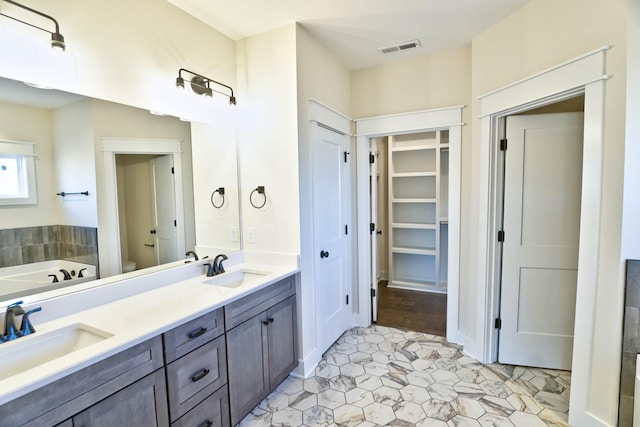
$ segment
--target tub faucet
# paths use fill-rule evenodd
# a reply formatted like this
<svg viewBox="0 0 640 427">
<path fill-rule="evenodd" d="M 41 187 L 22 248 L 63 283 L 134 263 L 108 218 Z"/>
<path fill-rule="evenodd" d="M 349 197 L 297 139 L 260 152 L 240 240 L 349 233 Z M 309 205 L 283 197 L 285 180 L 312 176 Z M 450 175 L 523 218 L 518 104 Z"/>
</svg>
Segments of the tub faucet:
<svg viewBox="0 0 640 427">
<path fill-rule="evenodd" d="M 15 316 L 26 314 L 20 305 L 24 302 L 19 301 L 9 305 L 5 313 L 4 329 L 4 333 L 2 337 L 2 342 L 14 340 L 19 337 L 19 332 L 16 328 L 15 323 Z"/>
<path fill-rule="evenodd" d="M 72 278 L 70 274 L 67 270 L 63 269 L 58 270 L 63 273 L 64 277 L 64 280 L 72 280 Z"/>
</svg>

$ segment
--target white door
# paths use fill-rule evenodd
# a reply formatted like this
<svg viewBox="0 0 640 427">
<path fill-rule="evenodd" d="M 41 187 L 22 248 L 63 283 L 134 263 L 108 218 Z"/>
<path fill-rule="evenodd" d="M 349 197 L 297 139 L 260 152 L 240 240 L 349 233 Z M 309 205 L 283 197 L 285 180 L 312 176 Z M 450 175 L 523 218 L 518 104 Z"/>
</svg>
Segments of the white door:
<svg viewBox="0 0 640 427">
<path fill-rule="evenodd" d="M 583 113 L 564 113 L 557 114 L 514 116 L 507 119 L 507 148 L 505 156 L 504 231 L 501 295 L 501 326 L 499 342 L 499 361 L 503 363 L 559 369 L 571 369 L 575 312 L 581 193 L 583 131 Z"/>
<path fill-rule="evenodd" d="M 172 156 L 166 155 L 155 158 L 150 161 L 153 218 L 152 231 L 154 239 L 156 261 L 156 265 L 172 262 L 178 260 L 177 239 L 177 229 L 176 218 L 174 176 L 173 171 Z"/>
<path fill-rule="evenodd" d="M 314 123 L 316 132 L 313 143 L 313 195 L 314 207 L 315 287 L 318 346 L 322 352 L 329 348 L 349 326 L 347 281 L 351 260 L 347 248 L 348 188 L 350 155 L 345 153 L 349 151 L 348 137 Z"/>
<path fill-rule="evenodd" d="M 369 154 L 370 152 L 370 171 L 369 175 L 370 195 L 370 224 L 374 224 L 370 229 L 371 261 L 370 280 L 371 292 L 372 322 L 377 322 L 378 296 L 378 230 L 379 228 L 377 210 L 378 212 L 378 191 L 377 142 L 373 137 L 370 141 Z"/>
</svg>

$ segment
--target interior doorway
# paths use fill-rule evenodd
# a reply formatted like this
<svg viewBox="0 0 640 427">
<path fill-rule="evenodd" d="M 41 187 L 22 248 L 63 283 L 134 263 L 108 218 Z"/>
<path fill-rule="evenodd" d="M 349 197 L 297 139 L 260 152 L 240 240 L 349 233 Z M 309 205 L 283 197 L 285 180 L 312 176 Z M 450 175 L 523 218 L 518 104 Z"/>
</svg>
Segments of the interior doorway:
<svg viewBox="0 0 640 427">
<path fill-rule="evenodd" d="M 434 130 L 429 132 L 405 133 L 369 138 L 369 180 L 370 218 L 372 310 L 372 321 L 380 325 L 442 336 L 446 336 L 447 311 L 448 205 L 448 130 Z"/>
<path fill-rule="evenodd" d="M 581 208 L 584 116 L 584 95 L 503 118 L 505 137 L 500 144 L 502 185 L 501 241 L 500 314 L 496 326 L 499 330 L 498 359 L 501 363 L 567 370 L 571 369 L 574 332 Z"/>
<path fill-rule="evenodd" d="M 175 183 L 173 177 L 172 155 L 142 154 L 116 154 L 116 173 L 121 260 L 123 273 L 154 266 L 177 260 L 178 251 L 177 244 L 177 228 L 174 224 L 175 218 Z"/>
</svg>

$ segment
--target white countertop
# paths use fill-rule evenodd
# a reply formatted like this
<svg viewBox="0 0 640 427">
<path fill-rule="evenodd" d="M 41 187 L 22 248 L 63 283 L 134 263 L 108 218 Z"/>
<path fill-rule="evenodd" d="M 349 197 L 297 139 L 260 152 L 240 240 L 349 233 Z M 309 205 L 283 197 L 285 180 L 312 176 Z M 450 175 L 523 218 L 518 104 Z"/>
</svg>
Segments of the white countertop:
<svg viewBox="0 0 640 427">
<path fill-rule="evenodd" d="M 99 305 L 42 323 L 38 322 L 38 318 L 35 314 L 32 320 L 37 331 L 34 335 L 23 337 L 11 342 L 0 344 L 0 353 L 11 352 L 13 347 L 19 350 L 19 343 L 37 339 L 46 333 L 76 324 L 83 324 L 114 335 L 103 340 L 7 378 L 0 380 L 0 405 L 115 354 L 242 297 L 299 271 L 297 267 L 291 266 L 243 262 L 226 268 L 228 274 L 238 270 L 251 270 L 269 273 L 238 288 L 219 286 L 202 283 L 210 278 L 202 274 L 173 283 L 160 285 L 159 287 Z M 154 280 L 143 276 L 134 281 L 138 282 Z M 64 303 L 64 296 L 58 302 Z"/>
</svg>

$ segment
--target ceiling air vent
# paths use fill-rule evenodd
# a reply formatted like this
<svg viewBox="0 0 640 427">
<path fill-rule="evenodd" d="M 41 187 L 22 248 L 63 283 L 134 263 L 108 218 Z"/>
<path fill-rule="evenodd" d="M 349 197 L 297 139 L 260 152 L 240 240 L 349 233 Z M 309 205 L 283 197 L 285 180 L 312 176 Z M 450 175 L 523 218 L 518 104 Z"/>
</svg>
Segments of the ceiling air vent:
<svg viewBox="0 0 640 427">
<path fill-rule="evenodd" d="M 394 45 L 385 47 L 377 48 L 381 53 L 385 54 L 421 47 L 420 40 L 411 40 L 413 41 L 404 42 Z"/>
</svg>

